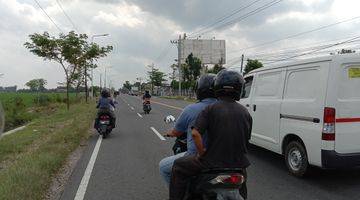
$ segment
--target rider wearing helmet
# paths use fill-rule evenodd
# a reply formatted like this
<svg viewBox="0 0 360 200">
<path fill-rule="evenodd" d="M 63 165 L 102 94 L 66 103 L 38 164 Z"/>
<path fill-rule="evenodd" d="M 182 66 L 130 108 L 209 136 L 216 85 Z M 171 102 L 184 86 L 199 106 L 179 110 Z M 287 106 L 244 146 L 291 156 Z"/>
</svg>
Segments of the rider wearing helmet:
<svg viewBox="0 0 360 200">
<path fill-rule="evenodd" d="M 240 104 L 236 102 L 240 99 L 240 95 L 244 84 L 244 79 L 238 72 L 226 70 L 219 71 L 216 77 L 214 86 L 215 94 L 218 99 L 217 102 L 205 108 L 198 116 L 192 130 L 192 135 L 199 155 L 195 156 L 188 156 L 177 159 L 174 163 L 171 180 L 170 189 L 170 200 L 180 200 L 184 197 L 188 181 L 191 177 L 196 175 L 204 169 L 215 168 L 241 168 L 245 170 L 250 164 L 246 156 L 247 149 L 247 145 L 251 135 L 252 119 L 247 109 Z M 245 186 L 240 193 L 246 200 L 247 194 Z M 206 132 L 207 138 L 207 148 L 203 144 L 203 137 Z"/>
<path fill-rule="evenodd" d="M 98 121 L 100 115 L 105 113 L 110 115 L 111 119 L 110 122 L 113 127 L 115 127 L 115 123 L 116 119 L 114 112 L 115 106 L 113 99 L 111 97 L 110 91 L 107 89 L 103 89 L 101 92 L 101 98 L 100 98 L 96 107 L 98 109 L 97 120 L 96 118 L 95 128 L 97 128 L 98 123 L 99 119 Z"/>
<path fill-rule="evenodd" d="M 186 151 L 182 153 L 179 153 L 173 156 L 167 157 L 160 161 L 159 165 L 160 173 L 168 185 L 170 184 L 170 180 L 172 168 L 173 164 L 176 159 L 186 155 L 196 155 L 197 151 L 193 140 L 191 136 L 191 126 L 193 126 L 198 115 L 205 107 L 212 104 L 216 102 L 215 95 L 213 88 L 214 80 L 215 75 L 211 74 L 206 74 L 201 76 L 196 85 L 196 94 L 198 102 L 187 106 L 180 115 L 176 122 L 175 127 L 168 133 L 164 136 L 171 137 L 182 137 L 186 138 Z"/>
</svg>

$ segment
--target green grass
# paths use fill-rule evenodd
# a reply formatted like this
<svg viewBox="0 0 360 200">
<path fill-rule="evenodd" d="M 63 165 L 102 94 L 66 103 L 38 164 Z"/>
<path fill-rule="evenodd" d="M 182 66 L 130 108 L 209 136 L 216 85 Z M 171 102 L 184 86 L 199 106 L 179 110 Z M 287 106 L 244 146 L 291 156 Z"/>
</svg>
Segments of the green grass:
<svg viewBox="0 0 360 200">
<path fill-rule="evenodd" d="M 69 154 L 77 148 L 82 140 L 88 137 L 89 133 L 88 131 L 94 118 L 96 110 L 94 108 L 93 104 L 76 104 L 71 107 L 70 111 L 66 111 L 65 105 L 61 106 L 55 113 L 49 116 L 44 116 L 34 120 L 33 123 L 21 131 L 4 137 L 0 141 L 0 199 L 43 199 L 55 173 L 61 168 Z"/>
<path fill-rule="evenodd" d="M 66 102 L 66 93 L 19 93 L 13 92 L 11 93 L 0 93 L 0 102 L 2 103 L 5 113 L 5 131 L 12 129 L 25 124 L 34 119 L 44 114 L 48 114 L 48 110 L 46 108 L 50 107 L 50 109 L 56 108 L 56 105 L 54 108 L 54 104 L 61 104 Z M 79 100 L 73 92 L 70 96 L 70 102 L 75 103 Z"/>
</svg>

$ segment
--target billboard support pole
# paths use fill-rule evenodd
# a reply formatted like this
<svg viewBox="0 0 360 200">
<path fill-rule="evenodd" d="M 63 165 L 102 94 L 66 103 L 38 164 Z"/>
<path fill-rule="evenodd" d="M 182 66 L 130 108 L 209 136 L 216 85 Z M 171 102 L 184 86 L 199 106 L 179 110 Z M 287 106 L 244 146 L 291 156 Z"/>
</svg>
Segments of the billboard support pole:
<svg viewBox="0 0 360 200">
<path fill-rule="evenodd" d="M 242 54 L 241 60 L 241 64 L 240 73 L 243 74 L 243 64 L 244 58 L 244 54 Z"/>
<path fill-rule="evenodd" d="M 179 96 L 183 95 L 182 94 L 181 87 L 181 79 L 182 75 L 181 70 L 181 35 L 179 36 L 178 45 L 178 60 L 179 76 Z"/>
</svg>

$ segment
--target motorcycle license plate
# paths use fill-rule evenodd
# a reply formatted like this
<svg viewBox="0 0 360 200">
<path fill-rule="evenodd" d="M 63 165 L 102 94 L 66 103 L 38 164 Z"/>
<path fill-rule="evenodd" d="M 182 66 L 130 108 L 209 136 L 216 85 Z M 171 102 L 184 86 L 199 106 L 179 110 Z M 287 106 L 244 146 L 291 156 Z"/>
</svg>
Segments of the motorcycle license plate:
<svg viewBox="0 0 360 200">
<path fill-rule="evenodd" d="M 110 124 L 110 121 L 100 121 L 100 124 L 105 124 L 106 125 Z"/>
</svg>

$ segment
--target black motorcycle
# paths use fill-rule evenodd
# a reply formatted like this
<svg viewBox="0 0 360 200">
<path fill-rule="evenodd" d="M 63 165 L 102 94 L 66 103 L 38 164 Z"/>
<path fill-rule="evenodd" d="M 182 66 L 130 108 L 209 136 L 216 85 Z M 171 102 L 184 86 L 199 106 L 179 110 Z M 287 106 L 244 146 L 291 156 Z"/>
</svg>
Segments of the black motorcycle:
<svg viewBox="0 0 360 200">
<path fill-rule="evenodd" d="M 145 114 L 149 114 L 151 110 L 151 105 L 149 100 L 148 100 L 144 102 L 143 105 L 143 109 Z"/>
<path fill-rule="evenodd" d="M 208 169 L 203 171 L 196 176 L 192 177 L 187 189 L 186 196 L 185 194 L 184 200 L 245 200 L 240 194 L 240 190 L 244 183 L 246 178 L 246 174 L 243 169 L 235 168 L 217 168 L 215 169 Z M 173 147 L 174 155 L 186 151 L 186 134 L 185 137 L 177 138 Z M 174 123 L 176 119 L 174 116 L 169 115 L 163 120 L 167 123 Z"/>
<path fill-rule="evenodd" d="M 110 115 L 105 113 L 101 113 L 99 116 L 98 123 L 97 127 L 96 127 L 99 134 L 102 135 L 103 138 L 106 138 L 111 132 L 113 128 L 113 126 L 111 122 L 111 117 Z"/>
</svg>

